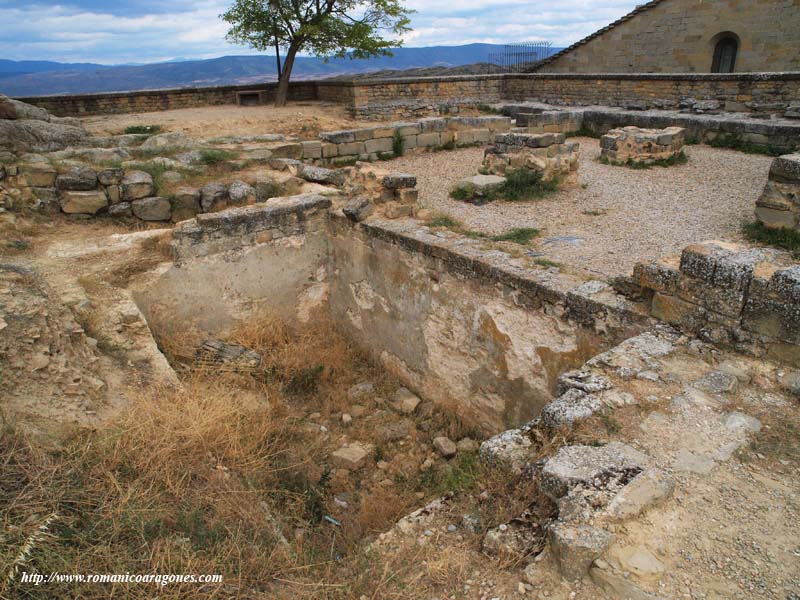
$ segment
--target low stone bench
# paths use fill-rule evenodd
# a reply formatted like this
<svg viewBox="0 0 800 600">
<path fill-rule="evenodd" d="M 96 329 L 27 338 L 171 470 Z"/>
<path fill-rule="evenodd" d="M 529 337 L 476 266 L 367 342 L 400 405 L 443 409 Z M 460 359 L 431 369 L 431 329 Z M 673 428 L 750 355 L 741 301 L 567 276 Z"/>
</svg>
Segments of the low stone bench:
<svg viewBox="0 0 800 600">
<path fill-rule="evenodd" d="M 778 157 L 773 160 L 769 174 L 769 178 L 764 190 L 756 203 L 755 216 L 762 224 L 771 229 L 784 228 L 800 230 L 800 153 L 796 153 Z"/>
<path fill-rule="evenodd" d="M 495 135 L 495 144 L 486 151 L 483 166 L 486 172 L 493 175 L 502 175 L 518 169 L 526 169 L 541 173 L 543 182 L 557 179 L 564 183 L 573 183 L 577 181 L 577 172 L 579 165 L 579 144 L 575 142 L 567 142 L 564 134 L 556 133 L 533 134 L 523 133 L 507 133 Z"/>
<path fill-rule="evenodd" d="M 663 129 L 645 129 L 633 126 L 629 126 L 618 129 L 612 129 L 601 138 L 601 157 L 612 163 L 624 163 L 629 161 L 646 164 L 675 157 L 682 152 L 685 140 L 685 129 L 678 127 L 670 127 Z"/>
</svg>

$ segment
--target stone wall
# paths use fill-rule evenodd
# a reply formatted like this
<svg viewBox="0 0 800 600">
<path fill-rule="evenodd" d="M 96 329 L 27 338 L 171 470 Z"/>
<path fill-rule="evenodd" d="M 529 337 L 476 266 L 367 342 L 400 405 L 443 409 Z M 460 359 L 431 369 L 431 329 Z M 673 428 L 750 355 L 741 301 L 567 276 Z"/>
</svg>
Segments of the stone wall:
<svg viewBox="0 0 800 600">
<path fill-rule="evenodd" d="M 800 72 L 790 73 L 713 74 L 550 74 L 546 73 L 505 77 L 502 95 L 506 100 L 535 101 L 558 105 L 577 106 L 599 105 L 643 109 L 648 108 L 677 109 L 688 100 L 718 102 L 721 110 L 744 112 L 765 112 L 782 113 L 800 98 Z"/>
<path fill-rule="evenodd" d="M 263 91 L 262 97 L 265 102 L 273 101 L 277 83 L 253 84 L 255 85 L 172 89 L 57 96 L 26 97 L 19 100 L 45 109 L 54 115 L 63 117 L 67 116 L 76 117 L 96 115 L 148 112 L 208 106 L 237 104 L 237 93 L 251 91 Z M 317 100 L 317 88 L 315 82 L 298 81 L 290 84 L 289 99 L 296 101 Z"/>
<path fill-rule="evenodd" d="M 547 61 L 539 70 L 547 72 L 599 73 L 662 72 L 711 72 L 715 47 L 722 34 L 730 31 L 738 40 L 738 54 L 735 65 L 735 72 L 784 71 L 800 71 L 800 11 L 795 0 L 716 0 L 712 1 L 682 0 L 655 0 L 641 6 L 618 21 L 581 41 Z"/>
<path fill-rule="evenodd" d="M 354 117 L 371 119 L 412 118 L 433 113 L 445 113 L 455 111 L 462 107 L 473 107 L 500 101 L 503 97 L 504 80 L 502 76 L 461 76 L 414 78 L 404 78 L 368 81 L 358 81 L 352 84 L 352 101 L 351 110 Z"/>
<path fill-rule="evenodd" d="M 525 101 L 534 100 L 553 104 L 577 106 L 599 105 L 644 108 L 679 108 L 686 100 L 718 102 L 722 110 L 782 113 L 800 98 L 800 73 L 714 74 L 527 74 L 438 77 L 365 81 L 300 81 L 290 84 L 290 100 L 320 100 L 344 104 L 355 118 L 380 120 L 417 118 L 421 116 L 454 112 L 463 107 L 473 107 L 510 100 Z M 264 89 L 270 94 L 274 89 L 274 83 L 260 85 L 238 86 L 23 98 L 25 102 L 40 106 L 59 116 L 79 116 L 152 111 L 211 105 L 236 104 L 236 92 Z"/>
<path fill-rule="evenodd" d="M 404 384 L 426 398 L 452 407 L 466 419 L 492 433 L 537 415 L 546 402 L 555 395 L 558 376 L 599 351 L 642 330 L 650 321 L 634 304 L 623 299 L 602 282 L 587 282 L 566 274 L 523 267 L 505 253 L 482 249 L 479 244 L 455 234 L 449 237 L 434 234 L 417 221 L 372 219 L 357 225 L 334 213 L 331 218 L 332 272 L 330 308 L 333 316 L 369 354 L 398 376 Z"/>
<path fill-rule="evenodd" d="M 313 309 L 323 304 L 327 296 L 327 270 L 328 258 L 327 225 L 330 200 L 312 195 L 276 199 L 265 205 L 229 209 L 218 213 L 200 215 L 195 219 L 179 223 L 172 232 L 172 246 L 176 260 L 135 291 L 134 298 L 155 333 L 177 327 L 187 328 L 195 324 L 210 334 L 223 334 L 239 321 L 263 310 L 289 320 L 308 319 Z"/>
<path fill-rule="evenodd" d="M 800 367 L 800 265 L 777 251 L 766 249 L 750 249 L 733 244 L 713 241 L 687 246 L 679 257 L 667 257 L 657 262 L 638 264 L 634 272 L 634 281 L 644 290 L 654 317 L 669 323 L 687 333 L 717 344 L 733 346 L 738 350 L 758 355 L 764 353 L 777 360 Z"/>
<path fill-rule="evenodd" d="M 580 108 L 531 112 L 531 106 L 510 104 L 502 108 L 514 117 L 527 133 L 574 133 L 582 129 L 600 137 L 613 129 L 628 126 L 659 129 L 676 126 L 685 129 L 685 139 L 697 142 L 710 142 L 721 136 L 757 145 L 774 147 L 790 152 L 800 146 L 800 120 L 751 118 L 746 115 L 722 112 L 718 114 L 696 114 L 674 111 L 648 111 L 593 108 Z"/>
<path fill-rule="evenodd" d="M 327 164 L 350 164 L 356 160 L 369 161 L 394 157 L 394 141 L 397 134 L 403 139 L 403 151 L 418 149 L 435 149 L 443 147 L 460 147 L 489 143 L 495 133 L 508 131 L 512 125 L 512 121 L 509 117 L 495 116 L 469 117 L 426 118 L 411 122 L 397 122 L 381 126 L 320 133 L 320 142 L 304 142 L 300 144 L 303 159 L 314 160 Z"/>
<path fill-rule="evenodd" d="M 768 181 L 762 194 L 756 202 L 756 218 L 768 228 L 782 228 L 800 230 L 800 154 L 792 154 L 778 157 L 774 159 L 770 169 Z"/>
</svg>

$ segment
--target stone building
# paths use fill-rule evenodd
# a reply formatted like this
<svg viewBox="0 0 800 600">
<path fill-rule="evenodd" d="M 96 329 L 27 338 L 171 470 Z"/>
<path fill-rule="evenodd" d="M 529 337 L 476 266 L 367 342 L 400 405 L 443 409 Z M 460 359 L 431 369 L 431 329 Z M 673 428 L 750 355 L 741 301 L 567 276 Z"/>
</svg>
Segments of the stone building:
<svg viewBox="0 0 800 600">
<path fill-rule="evenodd" d="M 690 72 L 707 73 L 800 71 L 800 0 L 652 0 L 616 21 L 551 57 L 539 68 L 540 72 L 565 73 L 686 73 Z"/>
</svg>

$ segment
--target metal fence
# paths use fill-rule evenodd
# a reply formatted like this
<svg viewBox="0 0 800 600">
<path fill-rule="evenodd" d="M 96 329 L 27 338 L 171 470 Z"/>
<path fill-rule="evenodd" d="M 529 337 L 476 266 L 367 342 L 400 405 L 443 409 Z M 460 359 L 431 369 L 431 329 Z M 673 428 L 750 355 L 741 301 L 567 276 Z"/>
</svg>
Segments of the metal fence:
<svg viewBox="0 0 800 600">
<path fill-rule="evenodd" d="M 530 72 L 543 60 L 553 54 L 552 43 L 545 41 L 538 41 L 505 45 L 503 51 L 488 54 L 487 69 L 489 74 L 500 73 L 523 73 Z"/>
</svg>

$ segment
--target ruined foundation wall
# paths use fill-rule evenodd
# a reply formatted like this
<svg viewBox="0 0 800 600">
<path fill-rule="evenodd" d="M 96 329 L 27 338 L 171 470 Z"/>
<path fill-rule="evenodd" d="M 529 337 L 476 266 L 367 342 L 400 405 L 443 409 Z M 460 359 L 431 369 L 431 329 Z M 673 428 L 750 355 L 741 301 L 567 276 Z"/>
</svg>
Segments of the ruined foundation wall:
<svg viewBox="0 0 800 600">
<path fill-rule="evenodd" d="M 330 306 L 333 315 L 365 349 L 415 391 L 436 402 L 450 405 L 464 417 L 493 433 L 536 416 L 555 393 L 557 376 L 618 341 L 636 333 L 649 321 L 600 283 L 587 283 L 538 270 L 517 268 L 505 253 L 488 252 L 423 232 L 415 222 L 376 220 L 358 226 L 332 214 L 332 273 Z"/>
<path fill-rule="evenodd" d="M 178 225 L 173 232 L 173 247 L 177 260 L 135 294 L 136 301 L 148 321 L 155 330 L 195 323 L 207 333 L 221 334 L 242 319 L 263 310 L 288 320 L 307 319 L 314 308 L 323 305 L 327 297 L 327 262 L 328 256 L 327 225 L 329 200 L 319 196 L 300 196 L 272 201 L 267 205 L 231 209 L 217 213 L 204 214 Z"/>
</svg>

